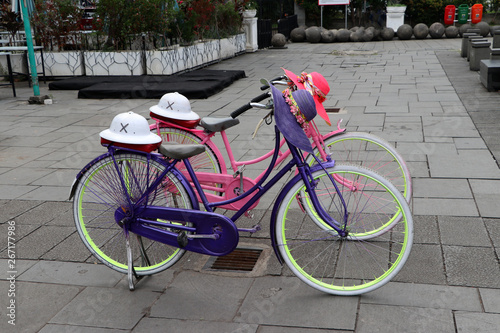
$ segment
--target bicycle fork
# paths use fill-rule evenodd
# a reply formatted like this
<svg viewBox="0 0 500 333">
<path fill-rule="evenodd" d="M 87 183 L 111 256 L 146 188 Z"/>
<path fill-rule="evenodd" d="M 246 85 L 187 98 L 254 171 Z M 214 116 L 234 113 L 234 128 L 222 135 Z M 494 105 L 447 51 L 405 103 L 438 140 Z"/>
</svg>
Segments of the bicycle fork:
<svg viewBox="0 0 500 333">
<path fill-rule="evenodd" d="M 313 155 L 316 160 L 328 177 L 341 201 L 344 211 L 343 221 L 339 222 L 334 219 L 325 211 L 318 198 L 315 189 L 318 183 L 318 181 L 314 179 L 310 168 L 303 160 L 295 147 L 290 147 L 292 154 L 297 160 L 301 160 L 303 162 L 297 166 L 306 187 L 306 190 L 316 211 L 321 219 L 337 232 L 340 237 L 346 237 L 348 233 L 347 229 L 348 213 L 347 206 L 335 180 L 330 174 L 319 159 Z"/>
</svg>

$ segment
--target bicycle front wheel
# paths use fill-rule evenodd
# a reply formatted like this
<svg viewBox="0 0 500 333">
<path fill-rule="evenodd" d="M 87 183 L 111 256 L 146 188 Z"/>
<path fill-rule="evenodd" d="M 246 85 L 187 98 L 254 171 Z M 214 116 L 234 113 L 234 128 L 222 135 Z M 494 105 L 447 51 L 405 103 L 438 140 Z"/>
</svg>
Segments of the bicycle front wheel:
<svg viewBox="0 0 500 333">
<path fill-rule="evenodd" d="M 187 192 L 183 185 L 175 175 L 168 173 L 159 186 L 144 201 L 138 202 L 145 191 L 164 169 L 163 165 L 140 154 L 116 152 L 114 156 L 122 177 L 121 180 L 112 157 L 106 157 L 90 167 L 81 178 L 76 190 L 74 200 L 74 218 L 79 235 L 86 246 L 97 259 L 109 267 L 122 273 L 127 273 L 128 267 L 125 230 L 115 218 L 115 211 L 120 210 L 132 213 L 137 206 L 150 205 L 191 209 L 193 205 Z M 136 235 L 130 234 L 130 245 L 134 255 L 133 264 L 137 275 L 150 275 L 161 271 L 171 266 L 181 258 L 185 251 L 177 248 Z"/>
<path fill-rule="evenodd" d="M 311 287 L 327 293 L 339 295 L 355 295 L 369 292 L 386 284 L 400 271 L 407 259 L 411 250 L 413 238 L 413 223 L 409 207 L 405 199 L 392 183 L 371 170 L 356 166 L 338 164 L 328 169 L 328 173 L 321 170 L 313 174 L 315 184 L 314 191 L 322 207 L 333 219 L 338 227 L 347 231 L 347 236 L 341 237 L 338 232 L 324 221 L 318 223 L 319 215 L 310 213 L 304 206 L 305 202 L 312 203 L 306 191 L 304 182 L 301 178 L 293 185 L 279 205 L 275 227 L 277 244 L 284 261 L 294 274 Z M 396 215 L 400 216 L 389 225 L 386 223 Z M 334 179 L 337 190 L 328 175 Z"/>
<path fill-rule="evenodd" d="M 412 191 L 412 184 L 410 172 L 404 159 L 394 147 L 387 141 L 375 135 L 369 133 L 355 132 L 348 132 L 342 134 L 330 137 L 324 140 L 327 147 L 329 147 L 333 159 L 339 162 L 362 166 L 373 170 L 392 182 L 396 187 L 404 196 L 407 202 L 410 202 Z M 313 165 L 316 161 L 310 155 L 307 160 L 309 165 Z M 318 149 L 316 147 L 314 152 L 317 157 L 320 157 Z"/>
</svg>

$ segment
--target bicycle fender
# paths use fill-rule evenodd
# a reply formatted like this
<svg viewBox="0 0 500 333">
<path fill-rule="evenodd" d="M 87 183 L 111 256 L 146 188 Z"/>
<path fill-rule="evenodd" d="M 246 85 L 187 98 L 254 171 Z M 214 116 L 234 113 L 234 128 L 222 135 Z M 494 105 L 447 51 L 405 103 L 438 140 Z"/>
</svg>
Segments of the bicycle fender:
<svg viewBox="0 0 500 333">
<path fill-rule="evenodd" d="M 275 230 L 277 214 L 280 204 L 290 189 L 298 182 L 302 180 L 301 174 L 298 174 L 288 182 L 279 194 L 274 204 L 271 216 L 270 227 L 270 233 L 272 244 L 275 254 L 281 265 L 283 265 L 284 261 L 279 251 L 276 236 L 276 232 Z M 316 164 L 310 168 L 311 173 L 313 173 L 324 168 L 332 168 L 335 164 L 335 160 L 330 162 L 325 162 L 320 165 Z"/>
</svg>

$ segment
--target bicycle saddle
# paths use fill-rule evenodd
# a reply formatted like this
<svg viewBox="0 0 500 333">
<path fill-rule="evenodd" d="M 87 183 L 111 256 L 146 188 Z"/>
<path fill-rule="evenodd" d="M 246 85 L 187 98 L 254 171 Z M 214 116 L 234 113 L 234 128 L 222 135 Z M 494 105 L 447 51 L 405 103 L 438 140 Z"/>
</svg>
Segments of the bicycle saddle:
<svg viewBox="0 0 500 333">
<path fill-rule="evenodd" d="M 219 132 L 225 130 L 238 124 L 239 124 L 239 120 L 238 119 L 234 119 L 231 117 L 218 118 L 214 117 L 206 117 L 202 118 L 199 125 L 206 129 L 207 131 L 214 132 Z"/>
<path fill-rule="evenodd" d="M 186 159 L 199 154 L 205 151 L 205 146 L 196 144 L 178 144 L 170 142 L 167 144 L 163 144 L 159 147 L 158 151 L 163 155 L 168 158 L 177 159 L 179 160 Z"/>
</svg>

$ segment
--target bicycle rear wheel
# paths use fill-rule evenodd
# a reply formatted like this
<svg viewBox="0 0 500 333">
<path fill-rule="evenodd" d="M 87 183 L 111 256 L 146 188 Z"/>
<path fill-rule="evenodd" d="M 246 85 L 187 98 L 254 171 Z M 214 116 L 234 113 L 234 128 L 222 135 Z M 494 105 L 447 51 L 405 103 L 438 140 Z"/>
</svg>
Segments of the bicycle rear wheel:
<svg viewBox="0 0 500 333">
<path fill-rule="evenodd" d="M 324 140 L 326 146 L 330 148 L 333 159 L 339 162 L 362 166 L 373 170 L 392 182 L 396 187 L 404 196 L 407 202 L 410 202 L 412 191 L 412 184 L 410 172 L 404 159 L 390 143 L 383 139 L 375 135 L 369 133 L 355 132 L 348 132 L 342 134 L 330 137 Z M 309 156 L 307 160 L 309 165 L 315 164 L 315 159 Z M 320 157 L 317 147 L 314 151 L 316 156 Z"/>
<path fill-rule="evenodd" d="M 160 206 L 186 208 L 192 208 L 192 203 L 186 190 L 180 181 L 171 173 L 167 174 L 160 185 L 147 197 L 147 202 L 137 202 L 145 191 L 164 169 L 163 165 L 153 160 L 148 160 L 145 155 L 125 152 L 116 152 L 115 159 L 122 175 L 126 190 L 123 186 L 114 163 L 112 157 L 106 157 L 90 167 L 81 178 L 75 193 L 73 209 L 76 226 L 81 239 L 94 256 L 107 266 L 122 273 L 127 273 L 128 267 L 126 248 L 126 236 L 124 230 L 115 218 L 115 212 L 120 209 L 126 212 L 133 212 L 133 207 L 146 204 Z M 150 275 L 161 271 L 171 266 L 181 258 L 185 251 L 177 248 L 136 235 L 130 234 L 130 244 L 134 255 L 133 262 L 134 268 L 137 275 Z M 127 191 L 132 202 L 128 202 Z"/>
<path fill-rule="evenodd" d="M 220 174 L 223 171 L 219 159 L 211 147 L 205 144 L 205 152 L 189 158 L 191 165 L 196 172 L 208 172 Z M 176 142 L 180 144 L 201 144 L 202 139 L 192 133 L 178 128 L 160 127 L 160 135 L 162 138 L 163 142 Z M 178 169 L 182 169 L 182 167 L 178 165 Z"/>
<path fill-rule="evenodd" d="M 303 202 L 312 202 L 306 197 L 305 185 L 302 179 L 298 180 L 285 195 L 279 206 L 275 228 L 278 247 L 285 262 L 295 275 L 310 286 L 327 293 L 341 295 L 355 295 L 365 293 L 380 287 L 391 280 L 402 268 L 410 253 L 413 239 L 413 223 L 409 207 L 401 193 L 389 181 L 372 171 L 358 166 L 337 165 L 326 170 L 333 177 L 339 193 L 335 189 L 327 173 L 321 170 L 314 173 L 313 178 L 317 183 L 314 189 L 322 207 L 337 223 L 341 228 L 345 226 L 349 234 L 343 238 L 330 226 L 323 221 L 318 223 L 319 216 L 316 212 L 314 216 L 304 208 Z M 387 222 L 397 214 L 401 214 L 389 226 Z"/>
</svg>

